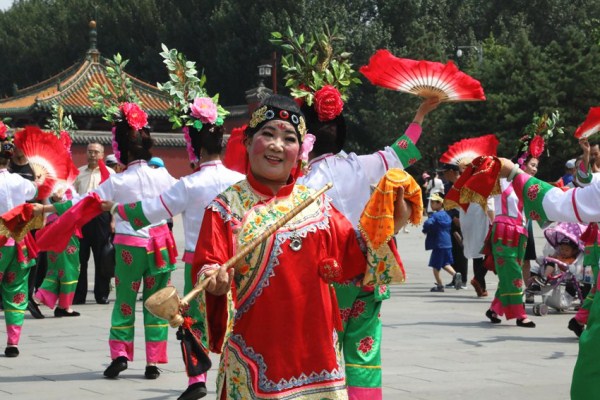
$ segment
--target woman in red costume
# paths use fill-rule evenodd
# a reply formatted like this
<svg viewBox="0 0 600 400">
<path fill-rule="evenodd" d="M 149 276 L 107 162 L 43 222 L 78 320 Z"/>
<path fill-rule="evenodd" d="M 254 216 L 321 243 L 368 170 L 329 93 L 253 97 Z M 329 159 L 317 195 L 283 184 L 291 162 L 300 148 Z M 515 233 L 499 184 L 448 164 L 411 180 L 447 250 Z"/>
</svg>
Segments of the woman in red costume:
<svg viewBox="0 0 600 400">
<path fill-rule="evenodd" d="M 200 274 L 209 279 L 206 296 L 210 348 L 222 354 L 217 385 L 218 398 L 225 399 L 301 398 L 306 399 L 347 399 L 344 371 L 337 345 L 336 327 L 340 328 L 341 322 L 332 282 L 348 281 L 364 272 L 365 259 L 360 249 L 350 222 L 335 209 L 327 196 L 323 195 L 292 219 L 229 271 L 221 266 L 253 238 L 312 194 L 313 190 L 296 183 L 291 171 L 297 164 L 306 129 L 304 117 L 294 101 L 284 96 L 272 96 L 264 100 L 254 113 L 246 131 L 244 142 L 250 162 L 247 179 L 230 187 L 218 196 L 206 209 L 193 263 L 193 276 Z"/>
</svg>

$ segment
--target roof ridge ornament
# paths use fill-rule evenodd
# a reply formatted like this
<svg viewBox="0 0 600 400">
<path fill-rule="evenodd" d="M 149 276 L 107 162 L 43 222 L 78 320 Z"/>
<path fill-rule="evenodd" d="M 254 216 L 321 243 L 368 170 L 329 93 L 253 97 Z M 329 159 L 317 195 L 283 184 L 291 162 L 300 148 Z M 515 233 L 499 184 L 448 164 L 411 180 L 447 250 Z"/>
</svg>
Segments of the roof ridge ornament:
<svg viewBox="0 0 600 400">
<path fill-rule="evenodd" d="M 90 29 L 89 34 L 89 41 L 90 45 L 89 49 L 87 53 L 88 57 L 92 62 L 97 63 L 99 62 L 100 53 L 97 48 L 97 32 L 96 27 L 97 25 L 95 20 L 91 20 L 88 25 Z"/>
</svg>

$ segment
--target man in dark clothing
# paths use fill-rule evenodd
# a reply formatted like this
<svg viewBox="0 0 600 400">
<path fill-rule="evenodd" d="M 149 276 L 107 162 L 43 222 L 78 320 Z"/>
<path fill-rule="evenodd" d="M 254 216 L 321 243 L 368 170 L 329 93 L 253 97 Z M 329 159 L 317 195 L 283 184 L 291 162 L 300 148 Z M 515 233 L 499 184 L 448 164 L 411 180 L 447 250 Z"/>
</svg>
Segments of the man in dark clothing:
<svg viewBox="0 0 600 400">
<path fill-rule="evenodd" d="M 105 264 L 102 258 L 103 251 L 111 239 L 111 213 L 105 212 L 83 226 L 81 231 L 79 259 L 80 263 L 80 274 L 74 298 L 73 304 L 85 304 L 88 288 L 88 279 L 87 275 L 90 252 L 93 253 L 95 269 L 94 282 L 94 296 L 97 304 L 109 304 L 110 281 L 112 277 L 100 268 Z M 79 168 L 79 174 L 73 185 L 79 195 L 84 195 L 98 187 L 101 180 L 101 175 L 98 161 L 104 159 L 104 147 L 98 143 L 89 143 L 87 149 L 87 164 Z M 113 169 L 108 169 L 110 174 L 114 173 Z"/>
</svg>

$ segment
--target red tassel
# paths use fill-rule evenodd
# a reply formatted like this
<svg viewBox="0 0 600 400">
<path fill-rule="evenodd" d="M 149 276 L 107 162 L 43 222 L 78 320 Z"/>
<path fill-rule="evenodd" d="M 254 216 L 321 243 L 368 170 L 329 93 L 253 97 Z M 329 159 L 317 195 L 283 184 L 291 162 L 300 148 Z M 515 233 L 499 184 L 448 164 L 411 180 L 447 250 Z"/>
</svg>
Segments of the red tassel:
<svg viewBox="0 0 600 400">
<path fill-rule="evenodd" d="M 154 255 L 155 265 L 159 268 L 165 266 L 165 262 L 159 247 L 156 245 L 156 241 L 154 244 Z"/>
<path fill-rule="evenodd" d="M 598 224 L 596 223 L 590 223 L 585 231 L 581 236 L 581 241 L 586 245 L 592 245 L 596 243 L 598 239 Z"/>
<path fill-rule="evenodd" d="M 332 313 L 334 326 L 337 331 L 341 331 L 343 330 L 343 326 L 341 317 L 338 303 L 337 298 L 334 287 L 331 285 L 329 285 L 329 289 L 332 302 Z"/>
<path fill-rule="evenodd" d="M 101 177 L 100 183 L 102 183 L 107 180 L 110 176 L 110 173 L 105 164 L 104 160 L 102 159 L 101 158 L 98 162 L 98 166 L 100 171 L 100 175 Z"/>
</svg>

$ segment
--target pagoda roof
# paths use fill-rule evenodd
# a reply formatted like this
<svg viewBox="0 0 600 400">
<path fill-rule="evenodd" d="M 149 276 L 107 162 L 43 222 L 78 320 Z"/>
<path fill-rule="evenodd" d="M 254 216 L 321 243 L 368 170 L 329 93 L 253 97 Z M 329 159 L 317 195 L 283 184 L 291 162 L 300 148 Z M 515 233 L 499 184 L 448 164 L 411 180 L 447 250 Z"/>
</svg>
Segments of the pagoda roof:
<svg viewBox="0 0 600 400">
<path fill-rule="evenodd" d="M 0 116 L 14 116 L 31 114 L 37 111 L 51 112 L 54 104 L 60 104 L 66 113 L 75 116 L 101 116 L 101 112 L 93 107 L 92 103 L 88 96 L 90 90 L 96 83 L 102 86 L 106 84 L 112 91 L 112 85 L 106 75 L 106 59 L 96 54 L 88 54 L 86 58 L 54 76 L 48 79 L 23 89 L 18 90 L 15 96 L 0 100 Z M 169 97 L 155 86 L 127 74 L 132 83 L 133 90 L 142 102 L 142 107 L 151 118 L 168 119 L 167 111 L 169 104 Z"/>
</svg>

